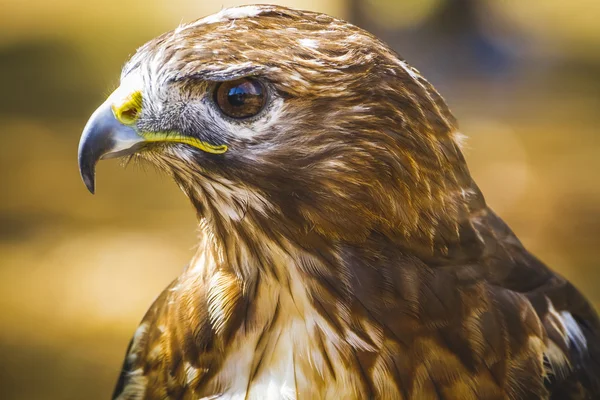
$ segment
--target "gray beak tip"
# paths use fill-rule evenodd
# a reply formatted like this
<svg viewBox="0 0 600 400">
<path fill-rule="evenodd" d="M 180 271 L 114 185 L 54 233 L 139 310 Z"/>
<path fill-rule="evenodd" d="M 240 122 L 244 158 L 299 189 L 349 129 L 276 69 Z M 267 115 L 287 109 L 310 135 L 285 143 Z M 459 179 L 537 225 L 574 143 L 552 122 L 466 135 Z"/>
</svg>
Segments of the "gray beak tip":
<svg viewBox="0 0 600 400">
<path fill-rule="evenodd" d="M 80 175 L 85 185 L 91 194 L 95 194 L 95 167 L 97 160 L 95 156 L 93 147 L 86 146 L 83 139 L 79 146 L 78 159 Z"/>
<path fill-rule="evenodd" d="M 92 195 L 95 194 L 95 182 L 93 177 L 86 176 L 82 175 L 82 178 L 86 187 L 88 190 Z"/>
</svg>

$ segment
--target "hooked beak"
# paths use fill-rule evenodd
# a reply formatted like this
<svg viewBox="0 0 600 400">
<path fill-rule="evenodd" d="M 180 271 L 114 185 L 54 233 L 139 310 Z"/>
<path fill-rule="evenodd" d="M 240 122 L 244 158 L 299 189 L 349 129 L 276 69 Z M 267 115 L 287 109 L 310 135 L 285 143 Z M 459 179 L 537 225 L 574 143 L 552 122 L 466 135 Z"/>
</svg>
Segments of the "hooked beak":
<svg viewBox="0 0 600 400">
<path fill-rule="evenodd" d="M 97 162 L 101 159 L 107 159 L 132 154 L 136 152 L 146 140 L 136 132 L 134 128 L 121 123 L 115 118 L 108 100 L 98 108 L 91 116 L 84 129 L 80 140 L 78 154 L 79 167 L 81 176 L 88 190 L 93 194 L 95 191 L 95 167 Z"/>
</svg>

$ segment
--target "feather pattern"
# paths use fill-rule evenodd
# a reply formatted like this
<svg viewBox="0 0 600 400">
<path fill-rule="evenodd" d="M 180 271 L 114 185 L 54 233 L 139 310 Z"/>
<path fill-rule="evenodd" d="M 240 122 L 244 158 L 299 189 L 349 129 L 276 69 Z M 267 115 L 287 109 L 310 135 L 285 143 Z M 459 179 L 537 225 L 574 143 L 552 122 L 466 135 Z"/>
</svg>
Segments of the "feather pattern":
<svg viewBox="0 0 600 400">
<path fill-rule="evenodd" d="M 534 399 L 592 399 L 600 397 L 600 324 L 593 308 L 570 283 L 529 253 L 502 220 L 488 208 L 461 155 L 457 123 L 442 98 L 422 76 L 372 35 L 343 21 L 319 14 L 273 6 L 247 6 L 229 9 L 178 28 L 143 45 L 123 69 L 122 86 L 142 85 L 143 109 L 137 125 L 144 131 L 173 131 L 230 148 L 224 155 L 204 154 L 183 144 L 156 144 L 135 156 L 158 166 L 172 176 L 196 207 L 202 232 L 198 252 L 187 269 L 154 302 L 131 341 L 114 399 Z M 263 80 L 270 90 L 269 104 L 256 118 L 242 122 L 224 118 L 211 102 L 210 90 L 216 82 L 250 76 Z"/>
</svg>

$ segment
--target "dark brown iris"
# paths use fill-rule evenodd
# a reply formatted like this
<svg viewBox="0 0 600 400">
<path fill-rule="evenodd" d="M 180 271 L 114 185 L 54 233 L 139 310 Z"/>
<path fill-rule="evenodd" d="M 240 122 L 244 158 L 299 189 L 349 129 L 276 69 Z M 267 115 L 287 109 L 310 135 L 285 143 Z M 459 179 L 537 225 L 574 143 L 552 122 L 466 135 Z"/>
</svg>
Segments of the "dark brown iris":
<svg viewBox="0 0 600 400">
<path fill-rule="evenodd" d="M 240 119 L 247 118 L 257 115 L 262 109 L 266 100 L 266 92 L 264 87 L 258 80 L 251 78 L 243 78 L 235 80 L 219 83 L 215 92 L 215 101 L 217 105 L 224 114 L 232 118 Z"/>
</svg>

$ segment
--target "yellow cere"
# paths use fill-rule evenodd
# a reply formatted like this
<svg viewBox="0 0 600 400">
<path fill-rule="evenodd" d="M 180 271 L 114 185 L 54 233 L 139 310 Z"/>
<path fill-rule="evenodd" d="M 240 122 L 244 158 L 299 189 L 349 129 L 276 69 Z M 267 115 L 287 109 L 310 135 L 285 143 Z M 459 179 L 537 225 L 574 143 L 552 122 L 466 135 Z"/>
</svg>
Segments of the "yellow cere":
<svg viewBox="0 0 600 400">
<path fill-rule="evenodd" d="M 177 133 L 161 132 L 141 132 L 137 133 L 144 138 L 148 142 L 169 142 L 186 144 L 197 148 L 208 153 L 217 154 L 224 154 L 229 148 L 225 145 L 213 145 L 193 137 L 185 136 Z"/>
<path fill-rule="evenodd" d="M 116 119 L 121 123 L 125 125 L 130 125 L 136 122 L 137 118 L 138 119 L 142 109 L 142 93 L 139 91 L 135 91 L 125 98 L 125 100 L 120 105 L 112 104 L 112 110 Z"/>
</svg>

